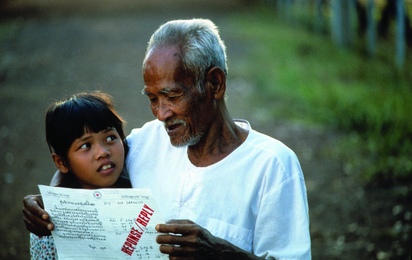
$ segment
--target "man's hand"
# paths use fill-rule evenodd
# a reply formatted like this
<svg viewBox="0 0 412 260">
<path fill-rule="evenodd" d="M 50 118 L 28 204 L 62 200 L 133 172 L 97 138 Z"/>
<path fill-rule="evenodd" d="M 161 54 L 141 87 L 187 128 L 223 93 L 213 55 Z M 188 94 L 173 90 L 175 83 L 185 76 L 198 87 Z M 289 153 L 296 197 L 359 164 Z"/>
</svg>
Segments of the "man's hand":
<svg viewBox="0 0 412 260">
<path fill-rule="evenodd" d="M 156 230 L 161 233 L 166 233 L 157 236 L 156 243 L 161 244 L 160 251 L 165 254 L 169 254 L 169 259 L 174 260 L 185 259 L 183 260 L 196 259 L 201 260 L 248 259 L 261 259 L 256 256 L 245 251 L 220 238 L 214 236 L 207 230 L 189 220 L 172 220 L 164 224 L 159 224 L 156 226 Z"/>
<path fill-rule="evenodd" d="M 52 235 L 50 231 L 54 229 L 54 225 L 49 221 L 49 217 L 48 213 L 44 209 L 43 203 L 40 195 L 27 195 L 23 200 L 24 207 L 23 208 L 23 212 L 24 216 L 23 219 L 25 223 L 27 230 L 39 236 L 45 236 Z"/>
</svg>

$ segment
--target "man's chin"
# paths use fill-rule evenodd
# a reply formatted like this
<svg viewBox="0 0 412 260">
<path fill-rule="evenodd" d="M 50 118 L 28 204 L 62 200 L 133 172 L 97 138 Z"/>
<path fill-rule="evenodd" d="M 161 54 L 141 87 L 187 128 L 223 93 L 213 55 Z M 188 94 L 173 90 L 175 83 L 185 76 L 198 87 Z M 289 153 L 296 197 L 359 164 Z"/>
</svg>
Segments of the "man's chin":
<svg viewBox="0 0 412 260">
<path fill-rule="evenodd" d="M 171 136 L 170 141 L 172 145 L 172 146 L 177 147 L 194 146 L 200 141 L 202 135 L 200 134 L 199 134 L 195 136 L 190 136 L 189 138 L 181 139 L 176 139 L 172 137 Z"/>
<path fill-rule="evenodd" d="M 186 146 L 186 143 L 181 141 L 180 142 L 174 141 L 171 139 L 170 142 L 171 142 L 172 146 L 177 147 L 182 147 Z"/>
<path fill-rule="evenodd" d="M 170 142 L 172 146 L 177 147 L 182 147 L 186 146 L 186 144 L 185 140 L 183 140 L 180 138 L 178 138 L 170 136 Z"/>
</svg>

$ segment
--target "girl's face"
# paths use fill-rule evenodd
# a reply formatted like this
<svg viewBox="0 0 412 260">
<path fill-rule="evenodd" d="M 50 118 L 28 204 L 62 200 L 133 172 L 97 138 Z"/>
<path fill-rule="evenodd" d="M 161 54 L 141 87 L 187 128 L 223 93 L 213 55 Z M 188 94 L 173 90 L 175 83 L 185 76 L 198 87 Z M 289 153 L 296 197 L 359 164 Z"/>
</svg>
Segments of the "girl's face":
<svg viewBox="0 0 412 260">
<path fill-rule="evenodd" d="M 82 137 L 77 139 L 72 143 L 67 156 L 69 165 L 64 170 L 60 169 L 63 173 L 72 172 L 78 180 L 81 186 L 88 189 L 103 188 L 111 187 L 118 179 L 122 171 L 124 164 L 124 147 L 123 142 L 115 128 L 109 128 L 94 134 L 85 132 Z"/>
</svg>

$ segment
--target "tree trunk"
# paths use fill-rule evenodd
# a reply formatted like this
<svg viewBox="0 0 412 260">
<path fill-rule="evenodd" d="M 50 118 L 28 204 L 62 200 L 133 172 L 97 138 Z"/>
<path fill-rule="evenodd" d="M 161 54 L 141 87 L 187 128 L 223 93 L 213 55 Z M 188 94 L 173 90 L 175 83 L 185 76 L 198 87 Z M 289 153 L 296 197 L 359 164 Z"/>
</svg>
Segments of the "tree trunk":
<svg viewBox="0 0 412 260">
<path fill-rule="evenodd" d="M 405 5 L 404 0 L 397 0 L 396 17 L 397 23 L 396 21 L 397 27 L 396 34 L 397 44 L 396 43 L 397 52 L 396 63 L 399 69 L 403 66 L 405 58 L 406 45 L 405 40 Z"/>
<path fill-rule="evenodd" d="M 348 47 L 352 44 L 352 31 L 351 14 L 352 4 L 353 6 L 352 0 L 332 0 L 332 12 L 333 10 L 332 19 L 332 38 L 339 46 Z"/>
<path fill-rule="evenodd" d="M 376 34 L 377 24 L 374 15 L 375 5 L 374 0 L 369 0 L 367 6 L 367 22 L 368 20 L 367 27 L 367 35 L 368 51 L 369 55 L 374 56 L 376 53 L 376 46 L 377 32 Z"/>
</svg>

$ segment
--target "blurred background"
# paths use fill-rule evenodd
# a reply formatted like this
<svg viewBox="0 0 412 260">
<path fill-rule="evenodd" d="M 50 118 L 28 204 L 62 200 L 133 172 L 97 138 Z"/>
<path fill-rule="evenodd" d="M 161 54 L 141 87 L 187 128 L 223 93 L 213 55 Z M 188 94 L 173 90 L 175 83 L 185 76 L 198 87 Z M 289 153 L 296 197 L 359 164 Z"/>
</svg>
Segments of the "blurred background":
<svg viewBox="0 0 412 260">
<path fill-rule="evenodd" d="M 173 19 L 209 18 L 217 25 L 227 46 L 229 73 L 227 102 L 233 117 L 247 119 L 255 129 L 280 140 L 295 151 L 301 162 L 307 186 L 310 212 L 313 259 L 411 259 L 412 183 L 412 0 L 207 0 L 151 0 L 83 1 L 31 0 L 0 0 L 0 234 L 0 259 L 29 259 L 29 234 L 22 221 L 22 200 L 25 195 L 38 193 L 37 184 L 48 184 L 55 170 L 44 137 L 44 113 L 50 103 L 81 91 L 100 90 L 113 96 L 116 109 L 127 122 L 126 133 L 154 118 L 149 109 L 147 98 L 141 95 L 142 84 L 141 67 L 146 45 L 152 33 L 162 24 Z"/>
</svg>

